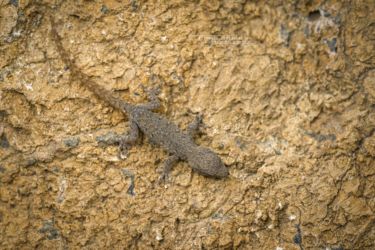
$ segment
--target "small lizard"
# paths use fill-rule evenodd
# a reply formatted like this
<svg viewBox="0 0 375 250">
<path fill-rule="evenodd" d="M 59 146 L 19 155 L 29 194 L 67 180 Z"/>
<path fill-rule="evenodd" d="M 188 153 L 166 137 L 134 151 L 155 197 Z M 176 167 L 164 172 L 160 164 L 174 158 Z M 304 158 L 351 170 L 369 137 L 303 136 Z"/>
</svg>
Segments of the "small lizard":
<svg viewBox="0 0 375 250">
<path fill-rule="evenodd" d="M 177 126 L 160 115 L 151 111 L 158 108 L 160 103 L 157 97 L 158 92 L 156 90 L 148 91 L 149 103 L 138 105 L 133 105 L 124 101 L 92 80 L 89 76 L 80 71 L 65 49 L 62 44 L 62 39 L 56 30 L 56 24 L 52 16 L 50 16 L 51 24 L 51 34 L 63 61 L 69 68 L 72 75 L 78 78 L 81 84 L 85 85 L 92 92 L 115 108 L 120 110 L 129 117 L 130 127 L 130 131 L 127 136 L 122 136 L 116 140 L 122 151 L 126 152 L 129 147 L 134 144 L 139 136 L 140 131 L 154 144 L 162 146 L 171 156 L 165 161 L 163 170 L 162 179 L 166 179 L 170 171 L 175 163 L 180 160 L 187 161 L 192 168 L 194 170 L 205 176 L 217 178 L 222 178 L 227 177 L 229 173 L 227 169 L 217 154 L 207 148 L 199 146 L 193 141 L 193 137 L 198 129 L 201 118 L 199 115 L 193 123 L 189 125 L 187 133 L 182 132 Z"/>
</svg>

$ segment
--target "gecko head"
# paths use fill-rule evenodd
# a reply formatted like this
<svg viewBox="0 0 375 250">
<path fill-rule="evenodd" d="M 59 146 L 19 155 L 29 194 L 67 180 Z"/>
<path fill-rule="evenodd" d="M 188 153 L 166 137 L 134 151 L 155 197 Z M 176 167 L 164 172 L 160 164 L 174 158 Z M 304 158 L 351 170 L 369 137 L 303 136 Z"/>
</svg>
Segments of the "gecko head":
<svg viewBox="0 0 375 250">
<path fill-rule="evenodd" d="M 202 174 L 209 177 L 219 178 L 223 178 L 227 177 L 229 173 L 228 170 L 216 153 L 215 153 L 209 149 L 208 148 L 198 147 L 195 153 L 188 157 L 188 161 L 192 168 Z"/>
</svg>

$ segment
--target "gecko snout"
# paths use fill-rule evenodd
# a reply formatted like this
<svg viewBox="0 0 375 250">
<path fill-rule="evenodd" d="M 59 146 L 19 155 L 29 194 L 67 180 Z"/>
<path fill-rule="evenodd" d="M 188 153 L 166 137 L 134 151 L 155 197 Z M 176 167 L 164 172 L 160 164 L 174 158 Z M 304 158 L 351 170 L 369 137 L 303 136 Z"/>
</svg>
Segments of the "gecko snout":
<svg viewBox="0 0 375 250">
<path fill-rule="evenodd" d="M 220 178 L 224 178 L 228 176 L 229 174 L 229 172 L 227 168 L 222 162 L 220 158 L 218 156 L 220 163 L 215 166 L 216 170 L 216 172 L 214 176 L 212 177 Z"/>
</svg>

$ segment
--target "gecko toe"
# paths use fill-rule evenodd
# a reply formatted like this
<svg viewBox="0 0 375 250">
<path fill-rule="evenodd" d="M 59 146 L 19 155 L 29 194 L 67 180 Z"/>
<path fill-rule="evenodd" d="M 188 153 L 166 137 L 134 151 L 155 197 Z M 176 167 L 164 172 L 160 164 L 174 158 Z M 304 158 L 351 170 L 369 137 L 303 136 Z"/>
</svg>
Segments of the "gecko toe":
<svg viewBox="0 0 375 250">
<path fill-rule="evenodd" d="M 120 149 L 119 156 L 121 160 L 122 158 L 122 160 L 127 158 L 128 156 L 128 152 L 124 152 L 121 150 Z"/>
<path fill-rule="evenodd" d="M 158 183 L 161 184 L 165 184 L 169 182 L 169 174 L 164 172 L 159 176 Z"/>
<path fill-rule="evenodd" d="M 128 149 L 128 145 L 124 144 L 125 143 L 120 143 L 119 148 L 119 155 L 120 159 L 125 159 L 127 158 L 129 154 Z"/>
</svg>

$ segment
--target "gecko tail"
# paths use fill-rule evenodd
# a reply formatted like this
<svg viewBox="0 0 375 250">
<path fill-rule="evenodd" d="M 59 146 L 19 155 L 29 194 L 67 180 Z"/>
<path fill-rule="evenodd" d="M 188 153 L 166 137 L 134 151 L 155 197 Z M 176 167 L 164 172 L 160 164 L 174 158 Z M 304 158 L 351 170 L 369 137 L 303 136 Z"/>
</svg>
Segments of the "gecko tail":
<svg viewBox="0 0 375 250">
<path fill-rule="evenodd" d="M 56 29 L 56 23 L 52 15 L 48 15 L 51 23 L 51 33 L 52 39 L 56 45 L 57 48 L 62 60 L 69 68 L 71 72 L 71 76 L 77 77 L 81 84 L 87 87 L 91 91 L 98 97 L 105 100 L 107 102 L 113 107 L 118 109 L 122 111 L 125 111 L 130 109 L 132 105 L 122 100 L 117 96 L 113 92 L 106 89 L 94 81 L 87 75 L 85 74 L 78 68 L 73 59 L 70 58 L 69 54 L 62 44 L 62 39 L 58 33 Z"/>
</svg>

